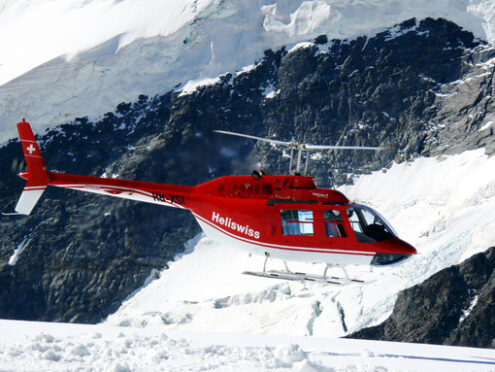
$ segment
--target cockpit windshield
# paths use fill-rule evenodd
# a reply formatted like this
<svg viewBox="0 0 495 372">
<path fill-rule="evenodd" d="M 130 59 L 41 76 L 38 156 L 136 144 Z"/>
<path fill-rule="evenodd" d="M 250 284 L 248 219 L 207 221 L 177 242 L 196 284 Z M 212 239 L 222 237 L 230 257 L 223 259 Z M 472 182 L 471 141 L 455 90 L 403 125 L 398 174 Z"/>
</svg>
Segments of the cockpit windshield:
<svg viewBox="0 0 495 372">
<path fill-rule="evenodd" d="M 355 204 L 347 208 L 347 215 L 351 225 L 356 235 L 357 239 L 360 243 L 369 243 L 383 241 L 397 236 L 396 232 L 384 218 L 380 214 L 369 207 Z"/>
</svg>

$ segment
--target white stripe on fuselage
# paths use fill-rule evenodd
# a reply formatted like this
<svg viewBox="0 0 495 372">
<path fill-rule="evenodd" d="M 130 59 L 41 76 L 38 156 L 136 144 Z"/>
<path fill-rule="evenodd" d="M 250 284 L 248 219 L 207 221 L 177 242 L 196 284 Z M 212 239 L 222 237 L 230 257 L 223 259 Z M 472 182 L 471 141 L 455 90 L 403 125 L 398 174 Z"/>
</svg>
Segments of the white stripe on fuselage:
<svg viewBox="0 0 495 372">
<path fill-rule="evenodd" d="M 255 245 L 260 247 L 275 248 L 288 250 L 309 251 L 317 251 L 323 253 L 345 254 L 352 255 L 374 256 L 375 252 L 364 251 L 346 250 L 330 249 L 326 248 L 314 247 L 307 247 L 284 245 L 273 244 L 269 243 L 261 242 L 238 236 L 218 226 L 206 219 L 193 212 L 193 214 L 197 220 L 203 222 L 219 231 L 224 234 L 230 237 L 241 241 L 247 243 Z"/>
<path fill-rule="evenodd" d="M 311 263 L 318 262 L 341 265 L 369 265 L 373 257 L 373 253 L 359 254 L 351 254 L 346 251 L 328 250 L 315 251 L 315 249 L 303 247 L 285 246 L 279 246 L 284 248 L 279 248 L 275 245 L 264 245 L 263 243 L 241 238 L 227 232 L 212 224 L 207 220 L 195 215 L 199 224 L 207 236 L 211 239 L 221 244 L 241 249 L 247 252 L 262 256 L 268 253 L 271 258 L 292 261 L 310 262 Z"/>
<path fill-rule="evenodd" d="M 186 209 L 185 207 L 167 200 L 166 199 L 158 200 L 153 196 L 153 192 L 143 190 L 124 186 L 103 185 L 97 184 L 54 184 L 53 186 L 95 193 L 103 195 L 118 197 L 133 200 L 146 202 L 160 205 L 164 205 L 177 208 Z M 106 190 L 112 190 L 119 193 L 113 193 Z"/>
</svg>

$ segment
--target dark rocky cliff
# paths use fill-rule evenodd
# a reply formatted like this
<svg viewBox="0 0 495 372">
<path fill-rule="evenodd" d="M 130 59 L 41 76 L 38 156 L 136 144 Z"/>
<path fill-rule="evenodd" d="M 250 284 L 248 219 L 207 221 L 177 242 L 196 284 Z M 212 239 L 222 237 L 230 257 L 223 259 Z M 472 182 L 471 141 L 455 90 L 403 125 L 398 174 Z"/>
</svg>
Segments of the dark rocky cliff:
<svg viewBox="0 0 495 372">
<path fill-rule="evenodd" d="M 407 289 L 399 293 L 392 315 L 380 325 L 361 330 L 347 337 L 380 340 L 440 344 L 495 348 L 495 312 L 493 311 L 495 302 L 495 246 L 485 252 L 477 254 L 459 265 L 449 267 L 437 273 L 422 283 Z"/>
<path fill-rule="evenodd" d="M 48 168 L 64 172 L 193 185 L 222 175 L 249 173 L 254 168 L 262 168 L 271 173 L 287 171 L 288 163 L 273 147 L 211 133 L 211 129 L 222 129 L 289 140 L 293 137 L 315 143 L 393 146 L 397 150 L 378 154 L 360 153 L 323 153 L 321 159 L 312 163 L 311 170 L 321 187 L 346 182 L 349 174 L 369 171 L 412 157 L 485 146 L 488 152 L 495 152 L 493 129 L 478 130 L 490 117 L 493 103 L 491 96 L 493 68 L 483 76 L 477 73 L 495 53 L 468 32 L 445 20 L 410 20 L 372 37 L 328 41 L 323 34 L 312 46 L 293 50 L 266 51 L 263 59 L 251 71 L 223 75 L 218 84 L 201 87 L 187 96 L 174 91 L 151 98 L 141 96 L 137 102 L 120 104 L 115 111 L 96 121 L 80 118 L 51 130 L 39 138 Z M 163 268 L 200 229 L 191 216 L 185 211 L 50 188 L 29 217 L 1 217 L 0 222 L 0 318 L 85 322 L 96 322 L 117 309 L 122 301 L 158 269 Z M 0 148 L 0 211 L 12 210 L 25 183 L 14 174 L 24 169 L 21 148 L 16 139 Z M 456 83 L 469 76 L 479 76 L 464 82 L 461 95 L 448 95 Z M 16 248 L 23 248 L 15 265 L 10 265 L 9 260 Z"/>
</svg>

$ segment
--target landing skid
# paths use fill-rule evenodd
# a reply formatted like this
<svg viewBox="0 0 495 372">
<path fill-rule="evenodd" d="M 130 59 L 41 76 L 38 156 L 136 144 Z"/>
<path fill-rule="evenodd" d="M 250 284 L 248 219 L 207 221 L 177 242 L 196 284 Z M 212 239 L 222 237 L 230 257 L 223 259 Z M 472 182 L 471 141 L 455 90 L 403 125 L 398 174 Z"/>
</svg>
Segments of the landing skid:
<svg viewBox="0 0 495 372">
<path fill-rule="evenodd" d="M 334 277 L 334 276 L 326 278 L 322 276 L 303 273 L 295 272 L 275 271 L 271 270 L 269 271 L 261 272 L 247 271 L 243 272 L 243 274 L 255 276 L 259 277 L 279 279 L 286 280 L 319 282 L 328 284 L 343 285 L 354 283 L 364 283 L 364 280 L 342 278 L 340 277 Z"/>
<path fill-rule="evenodd" d="M 284 260 L 285 269 L 284 271 L 270 270 L 266 271 L 266 266 L 269 256 L 267 253 L 262 272 L 248 271 L 243 272 L 243 274 L 260 277 L 277 279 L 299 281 L 304 281 L 319 282 L 327 284 L 342 285 L 353 283 L 365 283 L 363 280 L 353 279 L 349 277 L 344 267 L 340 266 L 344 273 L 344 277 L 327 276 L 328 269 L 338 265 L 328 264 L 326 265 L 323 275 L 316 275 L 290 271 L 285 261 Z"/>
</svg>

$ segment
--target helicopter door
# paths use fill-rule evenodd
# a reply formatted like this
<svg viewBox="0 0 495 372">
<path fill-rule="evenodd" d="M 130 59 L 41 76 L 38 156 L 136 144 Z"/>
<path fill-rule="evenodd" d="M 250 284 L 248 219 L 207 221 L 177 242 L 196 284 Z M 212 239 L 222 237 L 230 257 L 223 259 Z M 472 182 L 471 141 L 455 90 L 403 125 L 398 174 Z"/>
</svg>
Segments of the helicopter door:
<svg viewBox="0 0 495 372">
<path fill-rule="evenodd" d="M 342 217 L 340 211 L 336 210 L 324 210 L 324 215 L 325 233 L 327 237 L 337 238 L 346 237 L 346 234 L 344 229 Z"/>
</svg>

